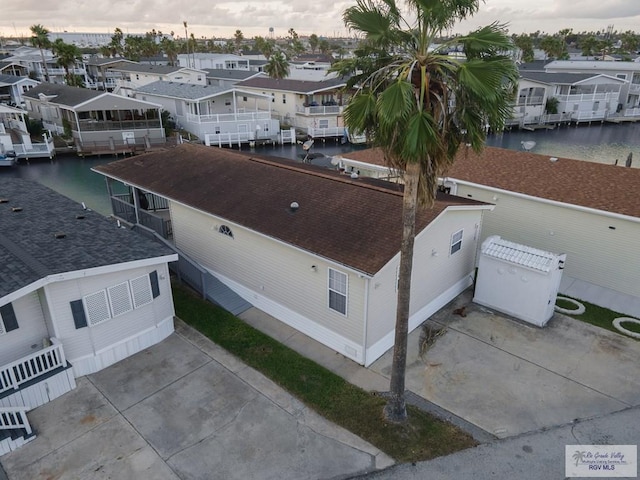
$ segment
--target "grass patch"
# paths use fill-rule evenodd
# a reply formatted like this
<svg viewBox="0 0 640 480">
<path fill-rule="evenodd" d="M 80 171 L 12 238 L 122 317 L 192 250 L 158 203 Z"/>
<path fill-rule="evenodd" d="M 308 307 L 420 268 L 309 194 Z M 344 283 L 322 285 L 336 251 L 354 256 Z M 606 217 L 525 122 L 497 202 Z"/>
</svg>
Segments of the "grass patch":
<svg viewBox="0 0 640 480">
<path fill-rule="evenodd" d="M 613 332 L 622 335 L 613 325 L 613 320 L 620 317 L 628 317 L 629 315 L 624 314 L 613 311 L 606 308 L 595 305 L 580 299 L 575 298 L 573 299 L 581 303 L 585 306 L 585 312 L 580 315 L 563 314 L 575 319 L 580 320 L 585 322 Z M 575 309 L 576 305 L 559 299 L 555 304 L 562 308 Z M 632 328 L 627 328 L 631 325 L 637 329 L 638 325 L 635 325 L 630 322 L 623 323 L 623 327 L 635 332 Z M 623 335 L 627 338 L 634 338 L 629 336 Z M 568 298 L 574 298 L 564 295 L 562 295 Z"/>
<path fill-rule="evenodd" d="M 412 462 L 426 460 L 477 445 L 471 436 L 456 427 L 414 407 L 408 406 L 409 419 L 403 426 L 384 421 L 382 410 L 387 400 L 354 386 L 335 374 L 250 326 L 231 314 L 200 298 L 181 285 L 174 285 L 173 290 L 176 315 L 190 325 L 255 369 L 261 372 L 326 418 L 352 432 L 375 446 L 399 462 Z"/>
</svg>

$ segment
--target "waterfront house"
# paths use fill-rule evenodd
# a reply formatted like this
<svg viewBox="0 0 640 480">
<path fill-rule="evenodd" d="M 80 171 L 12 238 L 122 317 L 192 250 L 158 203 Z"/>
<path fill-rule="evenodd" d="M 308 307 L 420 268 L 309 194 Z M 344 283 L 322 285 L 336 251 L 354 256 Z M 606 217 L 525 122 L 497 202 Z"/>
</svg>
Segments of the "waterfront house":
<svg viewBox="0 0 640 480">
<path fill-rule="evenodd" d="M 41 83 L 28 77 L 0 74 L 0 103 L 4 103 L 10 106 L 24 107 L 23 93 L 38 85 Z"/>
<path fill-rule="evenodd" d="M 640 205 L 634 194 L 640 184 L 640 169 L 535 154 L 486 146 L 480 156 L 465 148 L 461 149 L 455 162 L 442 181 L 444 187 L 453 194 L 495 204 L 493 211 L 486 213 L 482 224 L 481 240 L 493 235 L 544 250 L 567 254 L 561 292 L 576 280 L 640 298 L 640 285 L 638 279 L 640 224 Z M 384 165 L 382 151 L 371 149 L 343 154 L 351 159 L 378 165 Z"/>
<path fill-rule="evenodd" d="M 166 200 L 172 229 L 171 239 L 177 247 L 251 304 L 360 364 L 369 365 L 393 345 L 401 233 L 402 187 L 391 183 L 341 174 L 337 171 L 270 157 L 262 157 L 192 144 L 184 144 L 164 151 L 159 151 L 95 167 L 94 171 L 106 176 L 110 182 L 123 182 L 146 194 Z M 441 194 L 432 209 L 418 212 L 409 325 L 413 330 L 472 283 L 477 245 L 483 213 L 493 207 L 476 200 Z M 114 205 L 123 201 L 114 195 Z"/>
<path fill-rule="evenodd" d="M 51 159 L 55 154 L 55 149 L 53 139 L 49 134 L 43 133 L 43 142 L 39 142 L 33 141 L 27 127 L 25 111 L 21 109 L 0 104 L 0 155 L 7 158 L 3 158 L 5 165 L 7 162 L 11 165 L 17 160 L 24 159 L 28 160 L 34 158 L 47 158 Z"/>
<path fill-rule="evenodd" d="M 26 110 L 31 118 L 40 119 L 46 129 L 54 133 L 68 135 L 75 143 L 79 154 L 86 155 L 105 153 L 117 154 L 149 149 L 156 145 L 165 143 L 165 134 L 161 119 L 160 106 L 148 102 L 111 93 L 61 85 L 43 83 L 24 94 Z"/>
<path fill-rule="evenodd" d="M 3 410 L 0 422 L 0 455 L 20 444 L 5 438 L 7 430 L 18 420 L 27 438 L 30 430 L 24 413 L 73 389 L 76 377 L 98 371 L 162 340 L 172 333 L 174 313 L 169 278 L 168 263 L 177 259 L 171 250 L 132 231 L 35 182 L 14 178 L 1 178 L 0 183 L 0 314 L 0 406 Z"/>
<path fill-rule="evenodd" d="M 348 96 L 344 91 L 346 80 L 339 78 L 333 78 L 320 81 L 295 80 L 291 79 L 273 79 L 266 76 L 259 76 L 237 83 L 236 86 L 241 89 L 271 96 L 272 112 L 282 123 L 290 125 L 305 132 L 315 138 L 332 137 L 342 137 L 344 133 L 343 110 L 348 101 Z M 263 100 L 257 106 L 262 109 L 266 109 L 268 100 Z"/>
<path fill-rule="evenodd" d="M 86 63 L 88 81 L 85 87 L 112 92 L 117 86 L 117 80 L 123 76 L 120 73 L 109 69 L 127 65 L 135 65 L 138 63 L 122 58 L 101 58 L 93 55 Z"/>
<path fill-rule="evenodd" d="M 239 55 L 231 54 L 201 53 L 197 52 L 196 53 L 180 54 L 177 57 L 180 66 L 199 70 L 212 69 L 239 70 L 250 71 L 249 59 Z"/>
<path fill-rule="evenodd" d="M 204 69 L 206 72 L 207 85 L 219 87 L 229 87 L 233 86 L 237 83 L 261 75 L 259 71 L 231 69 L 208 69 Z"/>
<path fill-rule="evenodd" d="M 108 71 L 113 74 L 116 85 L 115 93 L 125 96 L 133 96 L 133 92 L 137 89 L 145 85 L 159 81 L 177 82 L 198 85 L 206 85 L 206 71 L 185 67 L 162 65 L 154 65 L 135 63 L 110 67 Z"/>
<path fill-rule="evenodd" d="M 279 132 L 279 121 L 271 116 L 269 96 L 243 90 L 233 87 L 213 87 L 206 85 L 194 85 L 161 81 L 138 88 L 134 93 L 135 98 L 161 105 L 164 110 L 169 112 L 179 127 L 191 133 L 206 144 L 218 146 L 259 141 L 276 142 Z M 266 103 L 267 110 L 259 110 L 258 102 L 265 99 Z"/>
<path fill-rule="evenodd" d="M 41 82 L 46 81 L 45 74 L 48 74 L 48 83 L 65 84 L 66 70 L 57 64 L 57 59 L 51 50 L 43 49 L 42 52 L 36 48 L 24 46 L 15 50 L 12 56 L 3 59 L 7 62 L 14 63 L 22 66 L 27 69 L 29 76 Z M 81 77 L 84 82 L 87 83 L 87 73 L 83 61 L 79 60 L 70 70 L 71 74 Z M 46 73 L 44 66 L 46 62 Z"/>
<path fill-rule="evenodd" d="M 619 79 L 625 81 L 622 90 L 621 88 L 618 101 L 619 107 L 614 110 L 610 111 L 610 119 L 620 119 L 635 120 L 640 119 L 640 62 L 606 61 L 597 61 L 589 60 L 577 61 L 555 60 L 545 65 L 545 72 L 558 73 L 600 74 Z"/>
<path fill-rule="evenodd" d="M 24 66 L 12 61 L 2 60 L 0 63 L 0 75 L 11 75 L 23 77 L 28 77 L 28 69 Z"/>
</svg>

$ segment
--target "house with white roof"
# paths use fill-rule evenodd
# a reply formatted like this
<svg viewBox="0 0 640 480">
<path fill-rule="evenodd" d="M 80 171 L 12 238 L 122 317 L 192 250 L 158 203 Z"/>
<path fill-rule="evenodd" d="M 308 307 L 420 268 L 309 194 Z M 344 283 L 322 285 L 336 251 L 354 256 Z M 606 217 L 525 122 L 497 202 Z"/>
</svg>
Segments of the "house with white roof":
<svg viewBox="0 0 640 480">
<path fill-rule="evenodd" d="M 178 259 L 173 251 L 130 230 L 37 183 L 17 178 L 1 178 L 0 183 L 0 275 L 4 279 L 0 283 L 0 407 L 3 413 L 0 423 L 0 455 L 16 448 L 34 436 L 25 412 L 56 398 L 76 387 L 75 378 L 95 372 L 161 341 L 172 333 L 174 311 L 167 263 Z"/>
<path fill-rule="evenodd" d="M 271 96 L 272 110 L 275 116 L 283 122 L 303 131 L 315 138 L 330 137 L 343 137 L 344 131 L 343 110 L 348 101 L 349 95 L 345 92 L 346 80 L 338 78 L 333 78 L 320 81 L 311 81 L 288 79 L 273 79 L 265 76 L 251 78 L 235 85 L 239 88 Z M 265 109 L 268 99 L 259 104 L 260 108 Z"/>
<path fill-rule="evenodd" d="M 174 245 L 249 303 L 360 364 L 370 365 L 393 345 L 400 247 L 402 232 L 402 186 L 363 177 L 357 178 L 302 163 L 189 144 L 95 167 L 95 171 L 107 177 L 110 183 L 120 182 L 167 201 Z M 440 194 L 433 208 L 419 210 L 417 216 L 409 326 L 412 330 L 470 285 L 473 280 L 482 217 L 493 206 L 473 199 Z"/>
<path fill-rule="evenodd" d="M 206 85 L 206 71 L 185 67 L 162 65 L 154 65 L 134 63 L 109 67 L 108 71 L 116 74 L 115 81 L 117 86 L 114 92 L 124 96 L 133 96 L 133 91 L 142 86 L 159 81 L 176 82 L 197 85 Z"/>
<path fill-rule="evenodd" d="M 255 141 L 276 141 L 280 130 L 279 121 L 271 116 L 270 96 L 234 87 L 215 87 L 207 85 L 197 85 L 162 81 L 158 81 L 138 88 L 133 93 L 135 98 L 157 104 L 170 113 L 180 127 L 190 132 L 208 145 L 224 145 Z M 259 104 L 267 106 L 265 110 L 259 109 Z"/>
</svg>

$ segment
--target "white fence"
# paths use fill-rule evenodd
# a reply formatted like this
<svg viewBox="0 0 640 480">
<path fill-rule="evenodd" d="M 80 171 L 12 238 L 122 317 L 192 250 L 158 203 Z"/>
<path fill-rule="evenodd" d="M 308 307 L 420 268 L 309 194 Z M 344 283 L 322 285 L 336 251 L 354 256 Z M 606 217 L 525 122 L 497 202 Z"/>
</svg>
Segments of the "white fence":
<svg viewBox="0 0 640 480">
<path fill-rule="evenodd" d="M 307 131 L 308 135 L 315 139 L 316 138 L 339 137 L 345 137 L 345 127 L 336 127 L 320 128 L 308 127 Z"/>
<path fill-rule="evenodd" d="M 28 436 L 32 434 L 32 429 L 25 413 L 30 409 L 27 407 L 0 407 L 0 430 L 9 430 L 23 428 Z"/>
<path fill-rule="evenodd" d="M 218 123 L 237 122 L 254 121 L 271 120 L 271 114 L 267 111 L 261 111 L 257 112 L 245 112 L 222 114 L 198 115 L 187 113 L 184 117 L 186 121 L 193 123 Z"/>
<path fill-rule="evenodd" d="M 66 361 L 62 345 L 56 338 L 51 338 L 52 345 L 37 352 L 9 364 L 0 367 L 0 393 L 13 389 L 18 389 L 20 385 L 59 367 L 65 367 Z"/>
</svg>

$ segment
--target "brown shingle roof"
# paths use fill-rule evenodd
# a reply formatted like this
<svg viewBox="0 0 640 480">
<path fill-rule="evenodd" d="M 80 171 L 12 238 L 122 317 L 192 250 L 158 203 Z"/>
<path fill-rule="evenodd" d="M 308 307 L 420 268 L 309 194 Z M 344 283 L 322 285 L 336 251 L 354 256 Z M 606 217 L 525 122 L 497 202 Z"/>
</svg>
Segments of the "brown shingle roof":
<svg viewBox="0 0 640 480">
<path fill-rule="evenodd" d="M 640 190 L 640 169 L 617 166 L 579 160 L 560 158 L 553 163 L 548 156 L 487 146 L 479 156 L 468 149 L 462 147 L 454 164 L 446 174 L 450 178 L 570 204 L 640 218 L 640 201 L 636 193 Z M 375 164 L 384 165 L 382 153 L 378 148 L 344 154 L 347 158 Z"/>
<path fill-rule="evenodd" d="M 223 149 L 187 144 L 175 148 L 134 157 L 95 167 L 98 172 L 193 207 L 369 274 L 377 273 L 399 250 L 401 235 L 401 212 L 402 196 L 397 185 L 362 178 L 353 180 L 334 171 L 318 169 L 311 166 L 273 158 L 252 156 Z M 449 206 L 476 206 L 485 204 L 468 199 L 443 195 L 432 209 L 420 211 L 417 221 L 417 233 L 424 228 Z M 289 208 L 292 202 L 299 203 L 299 209 L 293 214 Z"/>
</svg>

